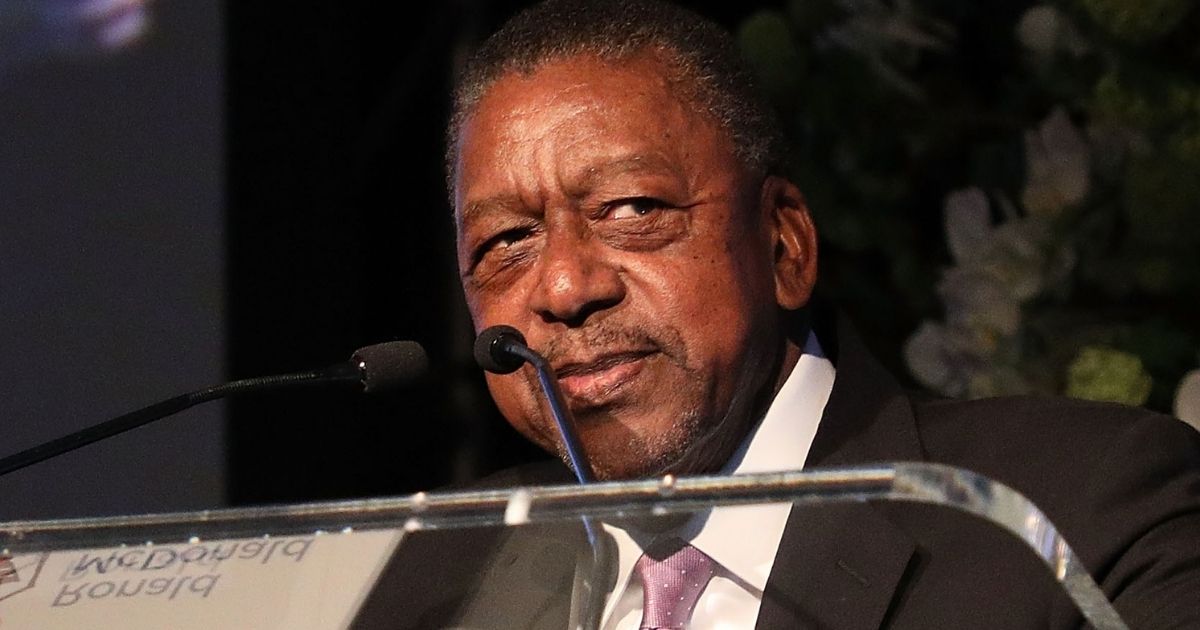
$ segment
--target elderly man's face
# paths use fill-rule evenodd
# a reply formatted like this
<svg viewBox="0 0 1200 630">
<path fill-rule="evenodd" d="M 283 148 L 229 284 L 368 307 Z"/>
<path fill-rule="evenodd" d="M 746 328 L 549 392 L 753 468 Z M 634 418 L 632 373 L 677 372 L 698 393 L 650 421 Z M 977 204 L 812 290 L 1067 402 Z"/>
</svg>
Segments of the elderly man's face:
<svg viewBox="0 0 1200 630">
<path fill-rule="evenodd" d="M 646 53 L 615 65 L 586 55 L 547 63 L 528 76 L 508 75 L 493 83 L 467 119 L 458 137 L 455 186 L 458 261 L 468 303 L 477 331 L 499 323 L 515 326 L 555 369 L 594 467 L 601 478 L 625 478 L 667 472 L 702 472 L 721 466 L 774 392 L 785 345 L 780 330 L 780 307 L 797 308 L 808 299 L 813 261 L 811 227 L 797 190 L 781 180 L 752 175 L 736 158 L 729 137 L 670 84 L 661 61 Z M 503 415 L 525 436 L 548 449 L 560 451 L 559 440 L 530 367 L 507 376 L 488 375 L 488 385 Z M 792 255 L 803 239 L 803 278 L 780 278 L 799 269 Z"/>
</svg>

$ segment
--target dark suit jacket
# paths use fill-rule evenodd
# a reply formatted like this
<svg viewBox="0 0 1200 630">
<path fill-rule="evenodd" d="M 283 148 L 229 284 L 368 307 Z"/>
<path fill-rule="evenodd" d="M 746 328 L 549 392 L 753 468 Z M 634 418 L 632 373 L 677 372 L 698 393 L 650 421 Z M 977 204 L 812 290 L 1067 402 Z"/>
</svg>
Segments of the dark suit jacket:
<svg viewBox="0 0 1200 630">
<path fill-rule="evenodd" d="M 965 467 L 1007 484 L 1026 495 L 1049 516 L 1132 628 L 1200 628 L 1200 435 L 1177 420 L 1121 406 L 1045 398 L 1014 398 L 969 402 L 919 399 L 905 394 L 844 326 L 835 335 L 820 336 L 837 369 L 836 381 L 806 466 L 838 466 L 890 461 L 930 461 Z M 884 502 L 816 508 L 793 507 L 765 592 L 757 627 L 776 629 L 1074 628 L 1082 624 L 1081 616 L 1038 559 L 1019 540 L 968 515 L 929 505 Z M 564 628 L 579 547 L 578 531 L 566 524 L 558 528 L 431 532 L 414 535 L 400 548 L 356 621 L 357 628 Z M 517 471 L 500 479 L 509 484 L 570 483 L 568 471 L 558 466 Z"/>
</svg>

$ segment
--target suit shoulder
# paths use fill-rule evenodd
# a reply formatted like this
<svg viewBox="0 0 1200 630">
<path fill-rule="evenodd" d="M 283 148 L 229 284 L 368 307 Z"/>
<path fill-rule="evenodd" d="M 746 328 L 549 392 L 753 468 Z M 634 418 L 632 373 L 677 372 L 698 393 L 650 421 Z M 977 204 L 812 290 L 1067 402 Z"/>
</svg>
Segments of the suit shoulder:
<svg viewBox="0 0 1200 630">
<path fill-rule="evenodd" d="M 1003 459 L 1009 462 L 1028 461 L 1034 453 L 1065 456 L 1065 447 L 1102 457 L 1112 446 L 1134 434 L 1159 435 L 1166 439 L 1187 439 L 1196 432 L 1176 419 L 1143 409 L 1116 404 L 1047 396 L 1014 396 L 966 401 L 945 399 L 914 401 L 913 408 L 922 443 L 930 457 L 937 462 L 946 459 Z"/>
<path fill-rule="evenodd" d="M 1166 488 L 1153 487 L 1170 479 L 1200 480 L 1200 434 L 1179 420 L 1149 411 L 1115 404 L 1046 397 L 1015 397 L 970 401 L 928 401 L 913 404 L 923 448 L 931 461 L 967 468 L 1013 487 L 1045 510 L 1053 518 L 1067 518 L 1099 508 L 1100 497 L 1113 494 L 1159 493 Z M 1192 492 L 1180 492 L 1176 499 L 1195 498 Z"/>
<path fill-rule="evenodd" d="M 970 469 L 1013 487 L 1035 503 L 1054 523 L 1132 627 L 1200 627 L 1200 607 L 1191 603 L 1200 584 L 1200 433 L 1175 418 L 1125 406 L 1064 399 L 1020 397 L 969 402 L 943 401 L 913 403 L 919 432 L 929 459 Z"/>
</svg>

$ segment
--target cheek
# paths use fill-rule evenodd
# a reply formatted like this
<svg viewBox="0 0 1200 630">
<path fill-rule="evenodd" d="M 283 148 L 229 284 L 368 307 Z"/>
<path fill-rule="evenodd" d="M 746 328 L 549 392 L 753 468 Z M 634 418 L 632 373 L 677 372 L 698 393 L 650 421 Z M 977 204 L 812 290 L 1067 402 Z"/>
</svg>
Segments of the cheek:
<svg viewBox="0 0 1200 630">
<path fill-rule="evenodd" d="M 476 334 L 491 326 L 503 324 L 513 326 L 529 334 L 523 327 L 526 322 L 523 318 L 528 312 L 523 307 L 527 302 L 523 281 L 519 280 L 515 283 L 504 285 L 494 285 L 486 289 L 470 286 L 464 286 L 465 299 L 475 330 Z"/>
<path fill-rule="evenodd" d="M 699 357 L 715 352 L 722 355 L 733 352 L 766 321 L 765 316 L 773 306 L 773 287 L 770 267 L 758 259 L 768 260 L 765 256 L 749 256 L 754 250 L 742 250 L 740 256 L 724 241 L 690 248 L 668 258 L 648 259 L 629 265 L 631 284 L 638 285 L 647 306 L 646 316 L 661 319 L 679 328 L 689 345 L 689 354 Z"/>
<path fill-rule="evenodd" d="M 505 375 L 486 374 L 486 381 L 492 397 L 501 413 L 513 427 L 532 441 L 546 448 L 547 444 L 544 428 L 535 421 L 540 416 L 539 400 L 524 373 L 531 368 L 526 367 L 513 373 Z"/>
</svg>

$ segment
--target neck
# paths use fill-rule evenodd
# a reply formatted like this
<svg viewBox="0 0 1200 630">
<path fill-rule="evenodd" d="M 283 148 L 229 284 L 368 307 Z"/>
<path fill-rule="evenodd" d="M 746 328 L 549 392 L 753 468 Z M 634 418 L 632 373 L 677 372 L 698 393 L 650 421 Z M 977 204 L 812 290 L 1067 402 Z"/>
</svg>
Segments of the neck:
<svg viewBox="0 0 1200 630">
<path fill-rule="evenodd" d="M 662 470 L 657 474 L 716 474 L 722 469 L 756 425 L 760 422 L 802 355 L 809 328 L 804 324 L 802 333 L 790 330 L 783 337 L 772 362 L 774 367 L 747 405 L 742 407 L 741 413 L 734 412 L 704 439 L 692 445 L 688 453 L 674 464 Z"/>
</svg>

